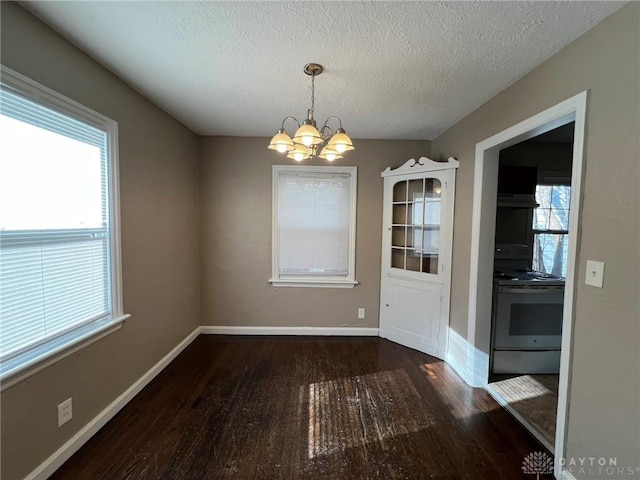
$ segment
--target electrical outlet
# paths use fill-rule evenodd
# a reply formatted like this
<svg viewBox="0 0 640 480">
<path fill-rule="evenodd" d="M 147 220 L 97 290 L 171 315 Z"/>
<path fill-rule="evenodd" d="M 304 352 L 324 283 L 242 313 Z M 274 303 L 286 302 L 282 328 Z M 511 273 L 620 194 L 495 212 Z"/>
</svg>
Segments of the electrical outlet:
<svg viewBox="0 0 640 480">
<path fill-rule="evenodd" d="M 364 319 L 365 317 L 365 308 L 358 308 L 358 318 L 360 319 Z"/>
<path fill-rule="evenodd" d="M 72 417 L 72 398 L 70 398 L 58 405 L 58 427 L 59 427 L 68 422 Z"/>
</svg>

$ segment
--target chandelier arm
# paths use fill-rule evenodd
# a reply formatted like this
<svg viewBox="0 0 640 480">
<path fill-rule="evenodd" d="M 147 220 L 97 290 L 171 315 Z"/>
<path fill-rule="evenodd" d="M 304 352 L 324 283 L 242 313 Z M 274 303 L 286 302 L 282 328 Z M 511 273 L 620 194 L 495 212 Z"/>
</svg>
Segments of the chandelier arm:
<svg viewBox="0 0 640 480">
<path fill-rule="evenodd" d="M 282 122 L 282 127 L 280 128 L 284 129 L 284 125 L 286 121 L 290 119 L 294 120 L 297 124 L 298 128 L 300 128 L 300 123 L 298 119 L 296 117 L 292 116 L 288 116 L 284 118 Z"/>
<path fill-rule="evenodd" d="M 329 139 L 332 135 L 333 137 L 333 132 L 331 128 L 327 125 L 327 121 L 319 131 L 320 134 L 325 141 Z"/>
<path fill-rule="evenodd" d="M 335 119 L 337 120 L 339 124 L 339 128 L 342 128 L 342 124 L 341 120 L 338 116 L 332 115 L 333 116 L 329 116 L 324 123 L 324 126 L 328 126 L 329 121 L 333 119 Z"/>
</svg>

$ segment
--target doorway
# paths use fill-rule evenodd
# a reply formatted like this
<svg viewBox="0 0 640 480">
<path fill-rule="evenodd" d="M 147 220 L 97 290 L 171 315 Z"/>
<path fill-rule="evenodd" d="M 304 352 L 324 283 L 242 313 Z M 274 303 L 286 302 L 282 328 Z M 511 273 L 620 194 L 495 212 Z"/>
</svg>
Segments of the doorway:
<svg viewBox="0 0 640 480">
<path fill-rule="evenodd" d="M 580 224 L 580 207 L 587 93 L 585 91 L 491 137 L 476 145 L 470 272 L 468 326 L 467 338 L 472 347 L 467 362 L 466 376 L 474 386 L 485 387 L 489 380 L 489 354 L 491 346 L 491 321 L 493 278 L 493 251 L 495 243 L 495 219 L 496 215 L 499 151 L 575 121 L 571 179 L 572 191 L 569 222 L 572 226 L 569 235 L 564 299 L 557 415 L 554 451 L 556 458 L 563 458 L 565 454 L 565 442 L 568 411 L 568 391 L 570 382 L 575 281 L 577 271 L 576 256 Z M 556 462 L 556 474 L 560 473 L 558 462 Z"/>
<path fill-rule="evenodd" d="M 492 322 L 489 384 L 486 388 L 492 396 L 523 424 L 549 451 L 554 451 L 561 350 L 561 339 L 566 271 L 571 191 L 572 159 L 575 123 L 571 122 L 500 151 L 495 235 Z"/>
</svg>

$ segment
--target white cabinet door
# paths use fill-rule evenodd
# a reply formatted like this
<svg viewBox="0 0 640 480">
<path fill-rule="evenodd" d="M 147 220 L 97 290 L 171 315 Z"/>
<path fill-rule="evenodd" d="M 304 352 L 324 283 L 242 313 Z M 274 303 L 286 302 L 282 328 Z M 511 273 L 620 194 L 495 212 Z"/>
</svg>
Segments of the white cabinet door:
<svg viewBox="0 0 640 480">
<path fill-rule="evenodd" d="M 448 162 L 435 162 L 423 157 L 416 161 L 412 160 L 395 170 L 387 169 L 384 173 L 383 242 L 382 261 L 380 335 L 385 338 L 440 358 L 446 354 L 448 325 L 453 203 L 455 172 L 458 162 L 451 158 Z"/>
<path fill-rule="evenodd" d="M 438 284 L 398 278 L 390 278 L 387 284 L 387 291 L 385 296 L 388 302 L 385 306 L 385 316 L 387 321 L 386 338 L 393 341 L 437 357 L 440 356 L 441 330 L 440 326 L 441 310 L 440 306 L 442 286 Z"/>
</svg>

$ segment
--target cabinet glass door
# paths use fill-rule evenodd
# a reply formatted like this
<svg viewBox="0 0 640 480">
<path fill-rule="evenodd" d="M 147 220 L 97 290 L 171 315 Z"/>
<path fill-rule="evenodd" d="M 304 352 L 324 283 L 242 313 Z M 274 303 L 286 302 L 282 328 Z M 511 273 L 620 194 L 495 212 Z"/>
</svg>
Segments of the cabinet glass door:
<svg viewBox="0 0 640 480">
<path fill-rule="evenodd" d="M 434 274 L 438 274 L 439 262 L 441 211 L 441 181 L 436 178 L 423 178 L 399 181 L 393 186 L 391 240 L 391 267 L 408 271 Z"/>
</svg>

